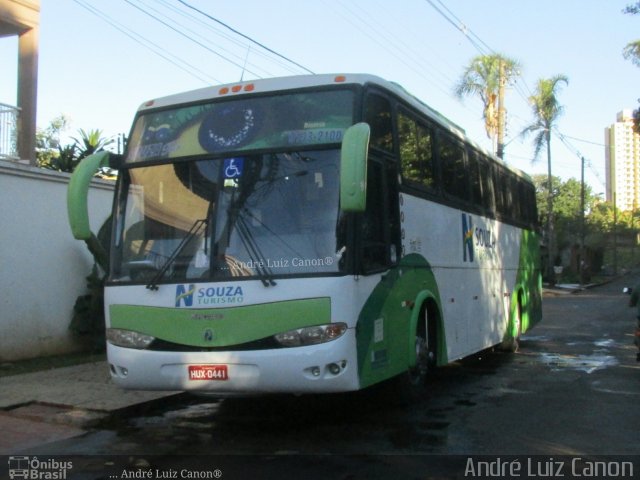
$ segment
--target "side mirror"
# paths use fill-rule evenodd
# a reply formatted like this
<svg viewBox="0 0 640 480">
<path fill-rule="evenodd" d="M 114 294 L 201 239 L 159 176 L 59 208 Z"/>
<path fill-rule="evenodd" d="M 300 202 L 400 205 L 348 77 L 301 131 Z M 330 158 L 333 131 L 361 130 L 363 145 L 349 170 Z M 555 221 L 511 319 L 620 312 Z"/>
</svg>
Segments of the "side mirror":
<svg viewBox="0 0 640 480">
<path fill-rule="evenodd" d="M 69 222 L 73 236 L 79 240 L 84 240 L 97 262 L 105 272 L 108 271 L 107 253 L 100 243 L 95 235 L 90 231 L 88 208 L 88 192 L 91 181 L 94 175 L 100 168 L 108 166 L 110 153 L 105 151 L 101 151 L 84 158 L 76 168 L 73 173 L 70 179 L 67 192 L 67 206 Z"/>
<path fill-rule="evenodd" d="M 366 207 L 366 196 L 367 162 L 370 133 L 370 128 L 368 124 L 364 123 L 359 123 L 350 127 L 346 130 L 342 141 L 340 171 L 340 210 L 347 212 L 363 212 Z"/>
</svg>

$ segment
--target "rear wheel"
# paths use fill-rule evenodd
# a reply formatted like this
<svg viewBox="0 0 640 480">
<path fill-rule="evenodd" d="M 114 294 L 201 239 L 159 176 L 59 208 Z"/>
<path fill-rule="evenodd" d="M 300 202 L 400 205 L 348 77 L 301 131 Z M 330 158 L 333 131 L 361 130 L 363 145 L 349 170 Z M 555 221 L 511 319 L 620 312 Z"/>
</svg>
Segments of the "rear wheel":
<svg viewBox="0 0 640 480">
<path fill-rule="evenodd" d="M 520 339 L 522 332 L 522 303 L 519 295 L 518 297 L 518 301 L 512 322 L 509 338 L 508 338 L 502 342 L 501 347 L 502 350 L 513 353 L 517 352 L 519 348 Z"/>
</svg>

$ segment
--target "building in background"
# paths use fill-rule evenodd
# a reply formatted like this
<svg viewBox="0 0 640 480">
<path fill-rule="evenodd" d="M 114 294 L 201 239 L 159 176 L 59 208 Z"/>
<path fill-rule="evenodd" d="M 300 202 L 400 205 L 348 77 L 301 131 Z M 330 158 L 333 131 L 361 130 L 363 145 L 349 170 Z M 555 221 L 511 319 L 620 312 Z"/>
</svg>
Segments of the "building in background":
<svg viewBox="0 0 640 480">
<path fill-rule="evenodd" d="M 16 84 L 17 92 L 17 105 L 0 104 L 0 159 L 9 160 L 21 160 L 35 165 L 36 117 L 38 66 L 38 46 L 40 7 L 40 0 L 0 0 L 0 38 L 18 36 L 18 63 Z"/>
<path fill-rule="evenodd" d="M 640 208 L 640 135 L 633 130 L 633 113 L 631 109 L 625 109 L 617 114 L 616 122 L 609 127 L 605 128 L 606 194 L 606 200 L 615 204 L 618 209 L 625 211 Z"/>
</svg>

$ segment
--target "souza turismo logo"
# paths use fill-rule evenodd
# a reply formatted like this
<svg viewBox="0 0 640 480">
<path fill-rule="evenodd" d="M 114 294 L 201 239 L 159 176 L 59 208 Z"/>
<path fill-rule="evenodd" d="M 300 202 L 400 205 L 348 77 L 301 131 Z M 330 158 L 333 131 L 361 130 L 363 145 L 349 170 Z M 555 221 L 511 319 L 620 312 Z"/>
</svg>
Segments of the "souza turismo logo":
<svg viewBox="0 0 640 480">
<path fill-rule="evenodd" d="M 473 231 L 473 223 L 471 215 L 466 214 L 462 212 L 462 229 L 463 251 L 463 262 L 473 262 L 474 258 Z"/>
<path fill-rule="evenodd" d="M 201 305 L 232 304 L 239 304 L 244 302 L 244 294 L 241 286 L 227 285 L 223 285 L 208 287 L 199 287 L 194 284 L 179 284 L 176 286 L 175 307 L 189 307 Z"/>
<path fill-rule="evenodd" d="M 474 229 L 472 216 L 462 212 L 462 231 L 463 253 L 463 262 L 474 262 L 474 253 L 476 248 L 479 248 L 478 260 L 481 260 L 491 255 L 496 248 L 496 239 L 493 230 L 485 227 L 478 227 Z"/>
</svg>

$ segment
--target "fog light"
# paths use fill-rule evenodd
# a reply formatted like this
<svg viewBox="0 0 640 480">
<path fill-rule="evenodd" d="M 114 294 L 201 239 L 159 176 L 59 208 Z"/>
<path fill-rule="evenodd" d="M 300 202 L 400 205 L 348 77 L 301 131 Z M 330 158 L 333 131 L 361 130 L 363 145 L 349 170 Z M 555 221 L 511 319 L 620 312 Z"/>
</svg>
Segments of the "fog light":
<svg viewBox="0 0 640 480">
<path fill-rule="evenodd" d="M 332 363 L 328 365 L 328 369 L 331 374 L 333 375 L 337 375 L 340 373 L 341 369 L 339 365 L 335 363 Z"/>
</svg>

